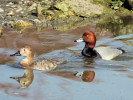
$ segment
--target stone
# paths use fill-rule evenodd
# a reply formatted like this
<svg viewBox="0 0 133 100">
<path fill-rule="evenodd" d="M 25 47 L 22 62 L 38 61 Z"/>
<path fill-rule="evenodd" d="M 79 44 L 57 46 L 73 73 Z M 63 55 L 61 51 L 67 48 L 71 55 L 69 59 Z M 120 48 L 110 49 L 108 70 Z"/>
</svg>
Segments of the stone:
<svg viewBox="0 0 133 100">
<path fill-rule="evenodd" d="M 68 7 L 69 7 L 65 2 L 62 2 L 58 3 L 54 6 L 64 12 L 68 11 Z"/>
<path fill-rule="evenodd" d="M 41 4 L 39 2 L 37 5 L 37 9 L 36 7 L 37 11 L 37 16 L 40 17 L 42 16 L 42 11 L 41 13 L 42 9 Z"/>
<path fill-rule="evenodd" d="M 15 11 L 18 13 L 23 10 L 22 7 L 19 6 L 17 10 Z"/>
<path fill-rule="evenodd" d="M 40 23 L 42 22 L 38 19 L 31 20 L 35 23 Z"/>
<path fill-rule="evenodd" d="M 23 14 L 26 12 L 22 11 L 19 13 Z"/>
<path fill-rule="evenodd" d="M 2 27 L 0 27 L 0 38 L 1 38 L 3 34 Z"/>
<path fill-rule="evenodd" d="M 95 15 L 99 15 L 103 13 L 104 11 L 104 7 L 102 5 L 98 4 L 93 4 L 91 0 L 65 0 L 61 2 L 58 2 L 55 6 L 56 8 L 62 10 L 60 11 L 66 12 L 70 11 L 75 13 L 76 15 L 85 17 L 89 17 Z"/>
<path fill-rule="evenodd" d="M 14 14 L 14 12 L 13 11 L 9 11 L 7 14 L 7 16 L 13 16 Z"/>
<path fill-rule="evenodd" d="M 0 13 L 3 13 L 4 11 L 1 7 L 0 9 Z"/>
<path fill-rule="evenodd" d="M 129 1 L 129 5 L 133 8 L 133 0 L 127 0 Z"/>
<path fill-rule="evenodd" d="M 15 21 L 14 21 L 12 25 L 13 29 L 20 33 L 21 33 L 25 28 L 30 27 L 34 25 L 32 23 L 21 20 L 17 20 Z"/>
<path fill-rule="evenodd" d="M 16 5 L 11 5 L 10 8 L 16 8 Z"/>
<path fill-rule="evenodd" d="M 6 5 L 7 6 L 11 6 L 15 4 L 11 2 Z"/>
<path fill-rule="evenodd" d="M 37 6 L 37 4 L 35 3 L 33 4 L 28 8 L 28 12 L 31 13 L 32 13 L 32 11 L 36 10 Z"/>
</svg>

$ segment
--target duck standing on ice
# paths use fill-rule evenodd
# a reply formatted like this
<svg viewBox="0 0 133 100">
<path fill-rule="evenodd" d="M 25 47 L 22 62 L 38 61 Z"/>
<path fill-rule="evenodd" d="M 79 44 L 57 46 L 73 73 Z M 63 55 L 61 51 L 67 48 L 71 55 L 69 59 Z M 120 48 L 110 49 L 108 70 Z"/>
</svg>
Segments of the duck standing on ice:
<svg viewBox="0 0 133 100">
<path fill-rule="evenodd" d="M 12 56 L 23 56 L 24 58 L 21 62 L 20 60 L 20 64 L 25 67 L 28 68 L 30 68 L 38 70 L 44 70 L 49 71 L 54 69 L 60 64 L 64 62 L 65 61 L 55 61 L 44 59 L 38 59 L 34 60 L 34 54 L 31 48 L 29 47 L 26 47 L 22 48 L 17 52 L 15 54 L 9 55 Z"/>
<path fill-rule="evenodd" d="M 91 31 L 86 31 L 86 33 L 85 31 L 82 37 L 82 38 L 79 39 L 74 41 L 75 42 L 85 42 L 85 46 L 81 53 L 83 53 L 81 54 L 87 57 L 93 58 L 100 57 L 105 60 L 110 60 L 120 55 L 121 53 L 122 55 L 125 51 L 121 49 L 117 48 L 105 47 L 95 47 L 96 42 L 96 38 L 95 34 Z"/>
</svg>

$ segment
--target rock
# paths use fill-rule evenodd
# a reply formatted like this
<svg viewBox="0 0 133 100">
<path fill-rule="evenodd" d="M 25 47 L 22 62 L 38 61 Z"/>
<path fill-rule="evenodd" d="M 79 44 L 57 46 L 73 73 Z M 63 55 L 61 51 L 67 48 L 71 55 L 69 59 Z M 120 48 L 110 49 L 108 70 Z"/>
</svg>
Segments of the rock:
<svg viewBox="0 0 133 100">
<path fill-rule="evenodd" d="M 18 13 L 23 10 L 22 7 L 19 6 L 17 10 L 16 9 L 16 13 Z"/>
<path fill-rule="evenodd" d="M 69 7 L 69 5 L 65 2 L 62 2 L 58 3 L 54 6 L 64 12 L 67 12 Z"/>
<path fill-rule="evenodd" d="M 129 1 L 129 5 L 133 8 L 133 0 L 127 0 Z"/>
<path fill-rule="evenodd" d="M 31 20 L 35 23 L 40 23 L 42 22 L 38 19 Z"/>
<path fill-rule="evenodd" d="M 51 23 L 52 27 L 54 27 L 54 29 L 62 31 L 75 29 L 76 28 L 80 26 L 81 28 L 81 26 L 85 26 L 86 24 L 85 25 L 86 21 L 85 20 L 84 22 L 82 17 L 75 16 L 71 16 L 67 18 L 65 17 L 60 17 L 62 16 L 55 18 L 55 17 L 52 19 L 50 23 Z"/>
<path fill-rule="evenodd" d="M 30 6 L 35 3 L 32 1 L 24 1 L 24 4 L 28 6 Z"/>
<path fill-rule="evenodd" d="M 21 2 L 20 0 L 19 4 L 23 4 L 22 0 Z"/>
<path fill-rule="evenodd" d="M 34 11 L 36 11 L 37 4 L 35 3 L 33 4 L 28 8 L 28 12 L 31 13 Z"/>
<path fill-rule="evenodd" d="M 39 2 L 37 5 L 37 9 L 36 7 L 37 11 L 37 16 L 40 17 L 42 16 L 42 11 L 41 13 L 42 9 L 41 4 Z"/>
<path fill-rule="evenodd" d="M 56 8 L 59 9 L 64 12 L 72 11 L 73 12 L 77 15 L 79 16 L 88 17 L 95 15 L 99 15 L 103 13 L 104 11 L 104 7 L 102 5 L 98 4 L 94 4 L 90 1 L 92 0 L 65 0 L 61 2 L 59 2 L 56 4 L 55 5 Z"/>
<path fill-rule="evenodd" d="M 55 15 L 54 10 L 44 10 L 41 12 L 45 15 L 54 15 L 54 13 Z"/>
<path fill-rule="evenodd" d="M 3 13 L 4 11 L 1 7 L 0 9 L 0 13 Z"/>
<path fill-rule="evenodd" d="M 66 15 L 73 16 L 74 14 L 74 12 L 70 11 L 68 11 Z"/>
<path fill-rule="evenodd" d="M 18 21 L 14 21 L 12 25 L 13 29 L 19 32 L 20 33 L 26 28 L 32 26 L 33 26 L 33 24 L 29 22 L 26 22 L 22 20 L 16 20 Z"/>
<path fill-rule="evenodd" d="M 11 6 L 15 4 L 11 2 L 6 5 L 7 6 Z"/>
<path fill-rule="evenodd" d="M 0 27 L 0 38 L 1 38 L 3 34 L 2 27 Z"/>
<path fill-rule="evenodd" d="M 68 17 L 64 14 L 59 14 L 59 17 L 64 18 Z"/>
<path fill-rule="evenodd" d="M 13 16 L 14 14 L 14 12 L 13 11 L 9 11 L 7 14 L 7 16 Z"/>
<path fill-rule="evenodd" d="M 11 8 L 16 8 L 16 5 L 12 5 L 12 6 L 9 7 Z"/>
<path fill-rule="evenodd" d="M 19 13 L 23 14 L 26 12 L 22 11 Z"/>
</svg>

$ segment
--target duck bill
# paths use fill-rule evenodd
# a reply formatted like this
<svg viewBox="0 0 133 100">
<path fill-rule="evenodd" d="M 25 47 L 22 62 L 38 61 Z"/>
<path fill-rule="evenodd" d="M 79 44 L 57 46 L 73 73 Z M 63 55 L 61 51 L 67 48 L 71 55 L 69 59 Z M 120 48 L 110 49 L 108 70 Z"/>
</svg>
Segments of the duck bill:
<svg viewBox="0 0 133 100">
<path fill-rule="evenodd" d="M 20 51 L 18 51 L 14 54 L 10 55 L 11 56 L 21 56 Z"/>
<path fill-rule="evenodd" d="M 19 82 L 20 82 L 20 81 L 19 77 L 10 77 L 8 78 L 14 79 Z"/>
<path fill-rule="evenodd" d="M 74 41 L 75 42 L 84 42 L 83 38 L 80 38 Z"/>
</svg>

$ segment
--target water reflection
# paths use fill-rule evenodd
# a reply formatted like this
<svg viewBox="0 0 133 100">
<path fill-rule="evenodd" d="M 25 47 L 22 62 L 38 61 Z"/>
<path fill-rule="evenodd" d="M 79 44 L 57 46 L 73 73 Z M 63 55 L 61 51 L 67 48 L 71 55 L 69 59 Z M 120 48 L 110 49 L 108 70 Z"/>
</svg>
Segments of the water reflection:
<svg viewBox="0 0 133 100">
<path fill-rule="evenodd" d="M 92 82 L 95 76 L 95 72 L 93 71 L 84 71 L 82 76 L 82 80 L 85 82 Z"/>
<path fill-rule="evenodd" d="M 58 76 L 66 78 L 73 80 L 87 82 L 92 82 L 93 81 L 95 76 L 95 72 L 94 71 L 86 70 L 84 71 L 77 72 L 73 71 L 63 71 L 49 72 L 44 72 L 45 75 L 46 73 Z"/>
<path fill-rule="evenodd" d="M 93 81 L 95 76 L 95 72 L 93 71 L 86 70 L 82 72 L 78 72 L 74 75 L 76 76 L 80 76 L 82 80 L 82 81 L 87 82 L 92 82 Z"/>
<path fill-rule="evenodd" d="M 24 69 L 24 75 L 20 77 L 9 77 L 13 79 L 14 79 L 19 82 L 20 86 L 23 87 L 27 87 L 25 88 L 30 87 L 28 86 L 32 84 L 30 83 L 32 83 L 34 78 L 34 74 L 32 69 Z"/>
<path fill-rule="evenodd" d="M 95 67 L 90 65 L 93 65 L 95 61 L 93 60 L 95 59 L 85 57 L 83 60 L 84 64 L 84 67 L 89 68 L 93 68 Z"/>
<path fill-rule="evenodd" d="M 133 26 L 132 28 L 133 24 L 133 17 L 131 16 L 122 16 L 124 17 L 119 16 L 115 16 L 113 17 L 107 18 L 103 20 L 96 25 L 98 29 L 99 27 L 102 31 L 106 30 L 107 32 L 107 30 L 111 32 L 115 36 L 125 35 L 133 32 Z"/>
</svg>

